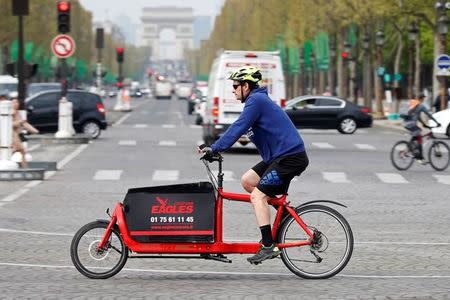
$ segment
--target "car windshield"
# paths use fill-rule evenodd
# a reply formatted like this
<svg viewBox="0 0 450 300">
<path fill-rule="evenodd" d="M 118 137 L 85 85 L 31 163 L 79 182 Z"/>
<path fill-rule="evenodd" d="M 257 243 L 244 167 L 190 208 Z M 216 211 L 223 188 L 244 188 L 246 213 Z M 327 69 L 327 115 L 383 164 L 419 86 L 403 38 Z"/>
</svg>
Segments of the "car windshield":
<svg viewBox="0 0 450 300">
<path fill-rule="evenodd" d="M 17 91 L 17 83 L 0 83 L 0 92 L 8 93 L 10 92 Z"/>
<path fill-rule="evenodd" d="M 27 92 L 28 92 L 28 96 L 31 96 L 40 92 L 45 91 L 52 90 L 56 90 L 60 89 L 60 84 L 56 83 L 51 83 L 53 84 L 46 84 L 32 85 L 34 84 L 29 85 Z"/>
</svg>

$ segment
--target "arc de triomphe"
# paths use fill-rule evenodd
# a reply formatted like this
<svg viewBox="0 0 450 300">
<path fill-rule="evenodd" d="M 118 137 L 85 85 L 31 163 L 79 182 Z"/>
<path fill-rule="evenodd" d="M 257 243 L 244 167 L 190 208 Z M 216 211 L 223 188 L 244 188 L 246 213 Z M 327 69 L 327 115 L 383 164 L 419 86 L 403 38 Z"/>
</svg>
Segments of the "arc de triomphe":
<svg viewBox="0 0 450 300">
<path fill-rule="evenodd" d="M 143 9 L 142 21 L 144 26 L 143 33 L 144 44 L 151 47 L 151 57 L 153 60 L 166 59 L 184 59 L 184 49 L 193 49 L 193 39 L 194 35 L 193 28 L 193 13 L 192 8 L 168 7 L 147 7 Z M 165 29 L 171 29 L 175 34 L 175 43 L 174 44 L 165 45 L 160 39 L 160 33 Z M 175 46 L 175 57 L 169 57 L 168 55 L 166 46 Z"/>
</svg>

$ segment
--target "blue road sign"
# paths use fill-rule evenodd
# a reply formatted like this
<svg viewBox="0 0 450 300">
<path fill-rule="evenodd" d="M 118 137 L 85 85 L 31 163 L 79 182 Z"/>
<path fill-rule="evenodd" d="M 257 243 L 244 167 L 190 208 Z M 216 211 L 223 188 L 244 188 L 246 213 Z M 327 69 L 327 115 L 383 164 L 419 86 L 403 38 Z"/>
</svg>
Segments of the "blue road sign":
<svg viewBox="0 0 450 300">
<path fill-rule="evenodd" d="M 436 60 L 436 64 L 438 68 L 442 70 L 446 69 L 450 69 L 450 56 L 444 54 L 439 56 L 438 57 Z"/>
</svg>

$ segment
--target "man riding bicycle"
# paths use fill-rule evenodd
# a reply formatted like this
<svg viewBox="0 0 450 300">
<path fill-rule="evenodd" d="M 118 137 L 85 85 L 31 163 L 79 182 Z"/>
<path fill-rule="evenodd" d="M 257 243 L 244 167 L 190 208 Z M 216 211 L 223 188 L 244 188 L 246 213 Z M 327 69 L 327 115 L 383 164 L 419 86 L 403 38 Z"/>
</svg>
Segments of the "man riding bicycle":
<svg viewBox="0 0 450 300">
<path fill-rule="evenodd" d="M 421 118 L 421 112 L 425 113 L 429 119 L 433 120 L 437 125 L 437 127 L 441 126 L 438 121 L 434 119 L 432 115 L 428 110 L 423 104 L 424 99 L 426 95 L 420 94 L 418 98 L 411 100 L 409 105 L 409 109 L 406 115 L 404 114 L 400 116 L 405 120 L 404 127 L 409 130 L 412 136 L 412 141 L 416 141 L 417 145 L 417 151 L 414 151 L 415 158 L 419 163 L 424 164 L 425 162 L 423 155 L 422 144 L 422 140 L 421 129 L 418 125 L 418 120 L 424 125 L 426 125 L 424 121 Z"/>
<path fill-rule="evenodd" d="M 269 98 L 266 87 L 259 87 L 258 82 L 263 78 L 260 72 L 256 67 L 249 66 L 242 68 L 231 74 L 229 79 L 233 80 L 233 92 L 237 100 L 245 103 L 244 108 L 239 117 L 217 141 L 209 147 L 205 145 L 198 147 L 201 152 L 213 154 L 227 150 L 245 133 L 255 145 L 263 160 L 254 166 L 242 176 L 241 183 L 244 189 L 251 194 L 251 201 L 253 205 L 257 222 L 262 236 L 262 244 L 260 250 L 253 256 L 247 259 L 251 263 L 259 263 L 264 260 L 273 258 L 282 253 L 275 244 L 272 237 L 270 221 L 270 209 L 267 201 L 275 196 L 287 193 L 290 182 L 294 176 L 298 176 L 305 170 L 309 163 L 303 140 L 292 122 L 284 111 Z"/>
</svg>

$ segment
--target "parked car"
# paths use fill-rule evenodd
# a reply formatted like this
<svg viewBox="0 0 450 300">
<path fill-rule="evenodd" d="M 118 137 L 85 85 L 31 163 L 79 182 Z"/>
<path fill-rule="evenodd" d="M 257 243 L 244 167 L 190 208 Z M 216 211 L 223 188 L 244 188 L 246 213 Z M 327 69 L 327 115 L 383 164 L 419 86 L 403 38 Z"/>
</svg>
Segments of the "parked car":
<svg viewBox="0 0 450 300">
<path fill-rule="evenodd" d="M 36 94 L 44 91 L 57 90 L 61 91 L 61 83 L 51 82 L 47 82 L 49 83 L 32 83 L 28 85 L 27 90 L 27 97 L 30 97 Z"/>
<path fill-rule="evenodd" d="M 432 131 L 434 134 L 438 134 L 447 135 L 450 139 L 450 108 L 434 113 L 433 116 L 441 125 L 440 127 L 434 128 L 433 127 Z M 431 120 L 429 126 L 436 126 L 436 124 L 434 124 Z"/>
<path fill-rule="evenodd" d="M 353 134 L 359 128 L 371 127 L 373 121 L 369 108 L 354 104 L 348 101 L 336 97 L 324 96 L 308 96 L 302 96 L 288 101 L 284 110 L 297 128 L 333 129 L 337 129 L 340 133 L 347 134 Z"/>
<path fill-rule="evenodd" d="M 69 90 L 66 97 L 69 101 L 73 103 L 73 126 L 76 132 L 86 134 L 96 138 L 100 135 L 101 131 L 107 128 L 105 108 L 99 95 L 98 94 L 77 90 Z M 58 91 L 46 91 L 34 95 L 26 99 L 26 104 L 27 116 L 29 123 L 38 129 L 42 132 L 56 132 L 58 129 L 58 119 L 59 101 L 62 94 Z"/>
</svg>

